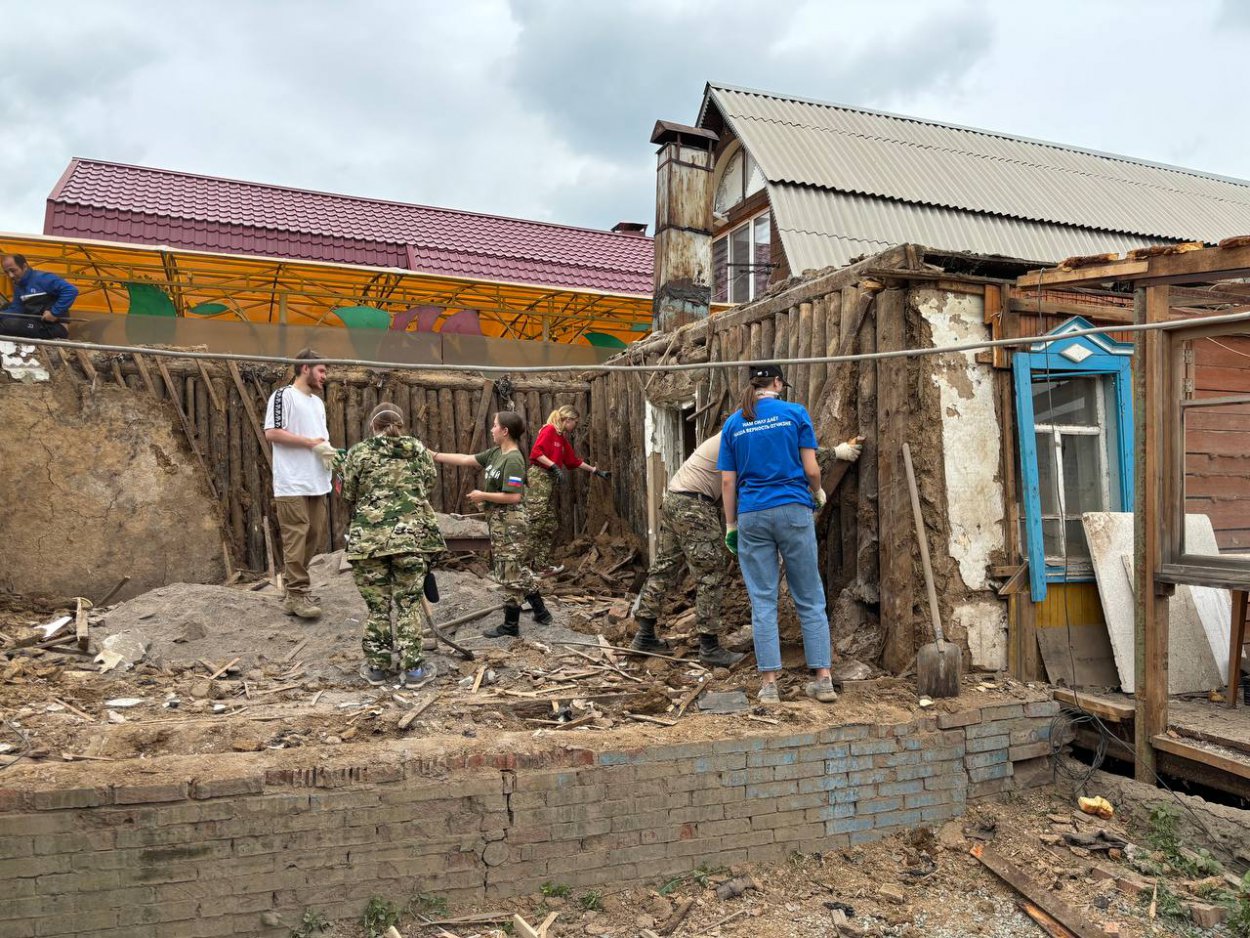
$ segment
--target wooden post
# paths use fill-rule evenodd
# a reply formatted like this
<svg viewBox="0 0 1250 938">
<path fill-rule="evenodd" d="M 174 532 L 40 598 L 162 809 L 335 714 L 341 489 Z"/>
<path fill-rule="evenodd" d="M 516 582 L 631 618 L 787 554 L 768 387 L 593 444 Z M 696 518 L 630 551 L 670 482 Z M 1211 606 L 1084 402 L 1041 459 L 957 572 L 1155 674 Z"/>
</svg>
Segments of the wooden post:
<svg viewBox="0 0 1250 938">
<path fill-rule="evenodd" d="M 1165 538 L 1163 527 L 1172 507 L 1164 501 L 1163 468 L 1171 465 L 1167 457 L 1178 442 L 1160 432 L 1173 401 L 1168 397 L 1165 364 L 1166 336 L 1159 330 L 1136 333 L 1133 372 L 1135 440 L 1135 504 L 1134 508 L 1135 550 L 1135 741 L 1136 745 L 1135 776 L 1138 781 L 1155 784 L 1156 758 L 1153 737 L 1166 733 L 1168 722 L 1168 655 L 1169 625 L 1167 597 L 1156 590 L 1156 573 L 1161 560 L 1161 546 Z M 1140 323 L 1165 321 L 1170 310 L 1167 285 L 1136 289 L 1135 320 Z"/>
<path fill-rule="evenodd" d="M 878 506 L 878 474 L 877 401 L 878 387 L 876 366 L 870 361 L 858 362 L 857 391 L 857 425 L 866 437 L 862 454 L 856 465 L 859 485 L 857 494 L 858 520 L 856 552 L 856 578 L 865 597 L 878 595 L 880 570 L 878 548 L 879 521 Z M 852 329 L 849 340 L 847 332 L 843 331 L 840 339 L 842 346 L 858 341 L 858 352 L 868 354 L 877 351 L 875 317 L 868 318 L 866 305 L 864 320 L 848 325 L 848 313 L 857 309 L 858 291 L 849 287 L 842 292 L 842 330 Z M 818 421 L 816 430 L 819 434 L 821 425 Z"/>
<path fill-rule="evenodd" d="M 913 609 L 914 583 L 912 564 L 912 519 L 902 460 L 910 393 L 907 359 L 890 359 L 877 362 L 877 458 L 878 512 L 880 535 L 880 600 L 881 622 L 885 636 L 883 665 L 897 674 L 909 665 L 916 651 Z M 906 291 L 892 287 L 881 294 L 876 320 L 877 348 L 880 352 L 905 348 Z"/>
</svg>

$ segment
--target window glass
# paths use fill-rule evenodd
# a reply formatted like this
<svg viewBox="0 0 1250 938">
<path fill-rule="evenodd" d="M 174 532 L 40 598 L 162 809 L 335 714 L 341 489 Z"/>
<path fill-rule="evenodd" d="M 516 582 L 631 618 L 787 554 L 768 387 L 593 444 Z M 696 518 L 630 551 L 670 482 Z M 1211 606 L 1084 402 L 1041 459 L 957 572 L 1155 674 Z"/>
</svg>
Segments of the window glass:
<svg viewBox="0 0 1250 938">
<path fill-rule="evenodd" d="M 752 298 L 760 295 L 766 291 L 771 276 L 770 255 L 770 215 L 766 213 L 753 220 L 753 239 L 754 243 L 752 260 L 755 265 L 752 270 L 753 289 Z"/>
<path fill-rule="evenodd" d="M 1053 425 L 1063 424 L 1070 425 L 1096 426 L 1098 422 L 1097 401 L 1098 380 L 1093 378 L 1071 378 L 1047 381 L 1044 377 L 1033 382 L 1033 401 L 1036 424 Z"/>
<path fill-rule="evenodd" d="M 717 189 L 714 204 L 715 211 L 725 212 L 742 201 L 743 197 L 744 171 L 744 151 L 737 149 L 730 158 L 722 175 Z"/>
<path fill-rule="evenodd" d="M 728 237 L 723 237 L 713 241 L 712 250 L 712 301 L 720 303 L 728 302 Z"/>
<path fill-rule="evenodd" d="M 729 236 L 730 246 L 729 254 L 730 278 L 730 301 L 736 303 L 747 302 L 750 298 L 751 258 L 750 225 L 743 225 L 731 232 Z"/>
</svg>

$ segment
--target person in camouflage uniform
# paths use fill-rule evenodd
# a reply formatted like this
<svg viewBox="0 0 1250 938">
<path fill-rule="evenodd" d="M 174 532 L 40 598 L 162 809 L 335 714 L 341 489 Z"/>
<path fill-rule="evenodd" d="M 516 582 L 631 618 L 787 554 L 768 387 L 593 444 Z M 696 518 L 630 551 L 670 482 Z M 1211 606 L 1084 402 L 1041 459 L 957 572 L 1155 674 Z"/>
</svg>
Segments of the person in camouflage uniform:
<svg viewBox="0 0 1250 938">
<path fill-rule="evenodd" d="M 503 624 L 484 633 L 488 638 L 513 637 L 520 635 L 519 622 L 522 603 L 528 601 L 538 624 L 549 624 L 552 619 L 538 590 L 538 579 L 528 565 L 527 514 L 521 503 L 524 486 L 525 459 L 517 442 L 524 433 L 524 425 L 519 415 L 509 410 L 495 413 L 490 431 L 495 447 L 477 454 L 435 453 L 435 460 L 441 463 L 485 470 L 483 488 L 471 491 L 467 497 L 470 502 L 485 508 L 492 552 L 492 574 L 503 589 L 505 597 L 505 618 Z"/>
<path fill-rule="evenodd" d="M 634 609 L 634 618 L 638 628 L 631 646 L 634 650 L 663 653 L 669 648 L 654 632 L 667 597 L 678 584 L 684 559 L 696 583 L 696 618 L 700 644 L 700 661 L 709 666 L 732 666 L 744 657 L 719 646 L 724 624 L 720 613 L 724 590 L 730 575 L 730 556 L 724 546 L 719 504 L 720 474 L 715 468 L 721 439 L 718 432 L 698 447 L 673 476 L 660 506 L 660 523 L 656 543 L 656 551 Z"/>
<path fill-rule="evenodd" d="M 372 684 L 381 684 L 392 674 L 399 674 L 405 683 L 416 683 L 433 675 L 433 667 L 422 662 L 422 590 L 432 562 L 446 548 L 428 494 L 438 475 L 431 453 L 417 438 L 403 434 L 403 413 L 393 404 L 381 403 L 368 418 L 371 436 L 351 448 L 341 460 L 342 495 L 352 509 L 346 552 L 357 587 L 370 612 L 362 643 L 365 659 L 361 674 Z"/>
<path fill-rule="evenodd" d="M 558 522 L 558 509 L 555 503 L 555 487 L 567 483 L 569 469 L 581 469 L 599 478 L 610 479 L 611 472 L 586 463 L 577 456 L 570 438 L 580 419 L 578 411 L 570 405 L 562 405 L 551 412 L 546 423 L 540 430 L 530 451 L 524 504 L 528 529 L 527 543 L 528 563 L 540 576 L 559 572 L 561 568 L 552 566 L 552 553 Z"/>
</svg>

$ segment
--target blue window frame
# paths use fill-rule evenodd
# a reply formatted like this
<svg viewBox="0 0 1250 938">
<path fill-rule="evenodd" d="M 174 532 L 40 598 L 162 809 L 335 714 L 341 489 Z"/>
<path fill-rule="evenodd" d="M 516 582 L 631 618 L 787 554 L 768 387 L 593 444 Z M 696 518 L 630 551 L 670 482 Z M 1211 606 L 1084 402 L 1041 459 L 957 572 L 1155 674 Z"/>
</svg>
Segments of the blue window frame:
<svg viewBox="0 0 1250 938">
<path fill-rule="evenodd" d="M 1027 556 L 1032 600 L 1038 602 L 1046 597 L 1047 583 L 1090 578 L 1088 572 L 1069 558 L 1087 553 L 1078 515 L 1089 510 L 1126 511 L 1133 505 L 1133 440 L 1131 398 L 1131 345 L 1102 336 L 1070 336 L 1072 332 L 1092 328 L 1091 322 L 1076 316 L 1048 333 L 1048 338 L 1014 355 L 1012 362 Z"/>
</svg>

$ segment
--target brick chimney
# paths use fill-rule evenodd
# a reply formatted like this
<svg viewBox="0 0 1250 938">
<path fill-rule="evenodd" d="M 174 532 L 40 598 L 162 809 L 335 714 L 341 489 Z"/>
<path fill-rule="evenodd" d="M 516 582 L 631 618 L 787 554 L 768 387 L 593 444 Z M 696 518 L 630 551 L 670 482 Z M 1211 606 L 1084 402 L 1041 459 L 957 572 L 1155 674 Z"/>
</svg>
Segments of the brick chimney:
<svg viewBox="0 0 1250 938">
<path fill-rule="evenodd" d="M 658 145 L 657 172 L 653 320 L 655 331 L 671 331 L 686 323 L 708 317 L 711 293 L 711 248 L 713 180 L 713 152 L 719 137 L 710 131 L 664 121 L 657 121 L 650 141 Z"/>
</svg>

